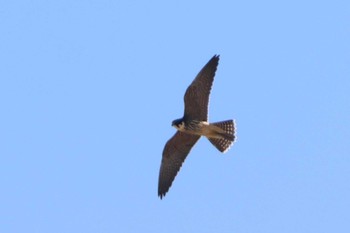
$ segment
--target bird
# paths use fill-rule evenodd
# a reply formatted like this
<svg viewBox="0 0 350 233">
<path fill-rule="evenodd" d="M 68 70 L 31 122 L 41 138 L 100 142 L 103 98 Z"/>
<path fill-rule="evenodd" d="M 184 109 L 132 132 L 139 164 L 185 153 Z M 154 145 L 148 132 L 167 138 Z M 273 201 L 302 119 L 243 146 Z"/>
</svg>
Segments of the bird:
<svg viewBox="0 0 350 233">
<path fill-rule="evenodd" d="M 183 117 L 172 121 L 172 126 L 176 128 L 176 133 L 167 141 L 163 150 L 159 174 L 158 187 L 158 196 L 162 199 L 168 192 L 175 178 L 187 156 L 190 152 L 192 148 L 202 136 L 206 137 L 219 151 L 225 153 L 235 141 L 235 120 L 228 120 L 212 123 L 208 123 L 208 112 L 209 96 L 211 91 L 212 85 L 219 61 L 219 55 L 214 55 L 200 71 L 187 89 L 184 96 L 184 112 Z"/>
</svg>

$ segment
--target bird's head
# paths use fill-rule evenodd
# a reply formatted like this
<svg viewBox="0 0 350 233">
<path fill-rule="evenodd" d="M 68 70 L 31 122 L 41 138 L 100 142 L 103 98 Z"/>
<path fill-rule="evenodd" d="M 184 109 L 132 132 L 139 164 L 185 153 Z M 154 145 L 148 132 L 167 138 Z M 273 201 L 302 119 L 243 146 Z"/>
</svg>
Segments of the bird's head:
<svg viewBox="0 0 350 233">
<path fill-rule="evenodd" d="M 181 119 L 177 119 L 172 122 L 172 126 L 179 130 L 182 130 L 184 127 L 184 123 L 183 118 L 179 118 Z"/>
</svg>

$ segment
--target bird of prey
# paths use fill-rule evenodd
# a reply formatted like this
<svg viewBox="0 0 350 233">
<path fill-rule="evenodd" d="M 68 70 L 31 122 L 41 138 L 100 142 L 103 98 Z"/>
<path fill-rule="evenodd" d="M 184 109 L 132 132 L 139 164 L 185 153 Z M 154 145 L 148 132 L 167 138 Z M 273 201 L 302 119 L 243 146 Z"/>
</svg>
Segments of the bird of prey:
<svg viewBox="0 0 350 233">
<path fill-rule="evenodd" d="M 219 55 L 214 55 L 209 61 L 201 70 L 187 89 L 184 98 L 184 114 L 182 118 L 174 120 L 172 124 L 177 130 L 174 136 L 167 141 L 163 151 L 159 175 L 158 191 L 158 195 L 161 199 L 165 196 L 188 154 L 192 148 L 201 136 L 205 136 L 219 151 L 224 153 L 228 150 L 235 140 L 235 123 L 233 120 L 229 120 L 213 123 L 208 123 L 208 108 L 209 96 L 219 60 Z"/>
</svg>

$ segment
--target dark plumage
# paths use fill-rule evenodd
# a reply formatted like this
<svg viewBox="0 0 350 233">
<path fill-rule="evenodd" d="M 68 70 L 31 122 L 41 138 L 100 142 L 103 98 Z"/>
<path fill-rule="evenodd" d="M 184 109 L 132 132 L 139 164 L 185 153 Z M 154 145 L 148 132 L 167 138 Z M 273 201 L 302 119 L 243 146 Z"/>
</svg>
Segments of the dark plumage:
<svg viewBox="0 0 350 233">
<path fill-rule="evenodd" d="M 201 136 L 206 136 L 210 141 L 219 151 L 226 152 L 235 140 L 235 128 L 233 119 L 226 121 L 209 124 L 208 121 L 208 109 L 209 97 L 217 66 L 218 66 L 219 56 L 215 55 L 210 60 L 201 70 L 186 91 L 184 98 L 185 109 L 183 117 L 172 122 L 172 125 L 178 130 L 172 138 L 168 140 L 164 148 L 159 175 L 158 194 L 161 199 L 167 193 L 183 163 L 192 148 Z"/>
</svg>

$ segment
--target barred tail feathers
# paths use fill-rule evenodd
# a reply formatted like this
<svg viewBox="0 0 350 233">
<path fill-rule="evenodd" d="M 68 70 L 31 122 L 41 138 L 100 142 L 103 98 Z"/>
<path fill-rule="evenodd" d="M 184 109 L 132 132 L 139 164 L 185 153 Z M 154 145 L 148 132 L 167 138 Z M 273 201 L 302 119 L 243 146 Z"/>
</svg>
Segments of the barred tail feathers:
<svg viewBox="0 0 350 233">
<path fill-rule="evenodd" d="M 219 151 L 224 153 L 228 150 L 235 140 L 235 122 L 232 120 L 226 120 L 228 121 L 224 121 L 213 123 L 210 124 L 213 125 L 219 128 L 225 132 L 219 135 L 223 137 L 217 138 L 218 137 L 208 138 L 208 139 Z"/>
</svg>

